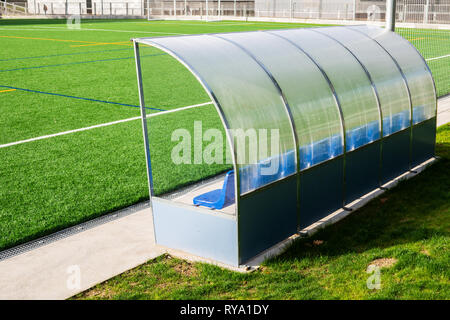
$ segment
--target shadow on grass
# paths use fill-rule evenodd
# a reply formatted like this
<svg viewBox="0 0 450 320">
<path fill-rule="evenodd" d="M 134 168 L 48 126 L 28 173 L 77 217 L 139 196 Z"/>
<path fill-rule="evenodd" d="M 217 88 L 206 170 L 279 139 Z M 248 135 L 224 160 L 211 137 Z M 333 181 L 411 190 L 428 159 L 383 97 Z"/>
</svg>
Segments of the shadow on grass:
<svg viewBox="0 0 450 320">
<path fill-rule="evenodd" d="M 446 125 L 439 128 L 442 141 L 437 140 L 436 153 L 442 158 L 436 163 L 417 176 L 409 180 L 400 182 L 398 186 L 386 192 L 343 220 L 320 231 L 310 238 L 300 239 L 292 244 L 285 253 L 268 261 L 268 265 L 282 261 L 297 260 L 307 257 L 333 257 L 349 253 L 360 253 L 374 248 L 381 249 L 392 246 L 415 242 L 429 239 L 435 236 L 449 235 L 448 222 L 450 195 L 450 143 L 448 138 L 450 134 L 450 125 Z M 313 244 L 315 240 L 322 240 L 323 244 L 317 246 Z"/>
</svg>

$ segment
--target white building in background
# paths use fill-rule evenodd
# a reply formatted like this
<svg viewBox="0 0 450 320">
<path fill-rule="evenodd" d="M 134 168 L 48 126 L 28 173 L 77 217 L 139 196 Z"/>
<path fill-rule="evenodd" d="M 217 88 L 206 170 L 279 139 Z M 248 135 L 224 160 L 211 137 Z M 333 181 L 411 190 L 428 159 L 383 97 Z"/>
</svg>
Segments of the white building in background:
<svg viewBox="0 0 450 320">
<path fill-rule="evenodd" d="M 361 19 L 362 17 L 357 15 L 366 14 L 369 9 L 369 15 L 373 10 L 374 19 L 380 19 L 381 7 L 383 12 L 385 8 L 385 0 L 299 0 L 255 0 L 255 15 L 263 17 L 282 17 L 289 18 L 312 19 L 344 19 L 349 20 L 354 19 Z"/>
<path fill-rule="evenodd" d="M 149 3 L 151 16 L 197 16 L 204 17 L 208 8 L 208 15 L 262 17 L 267 18 L 357 20 L 372 20 L 377 21 L 385 19 L 386 0 L 210 0 L 206 6 L 206 0 L 27 0 L 28 13 L 35 14 L 61 15 L 134 16 L 147 16 L 147 7 Z M 440 23 L 448 23 L 450 16 L 450 0 L 397 0 L 397 21 L 407 22 Z M 219 1 L 220 1 L 220 15 L 219 12 Z"/>
<path fill-rule="evenodd" d="M 128 16 L 145 15 L 146 0 L 27 0 L 27 4 L 29 13 L 42 15 L 46 14 L 65 15 L 115 15 Z M 45 8 L 47 9 L 45 13 Z"/>
<path fill-rule="evenodd" d="M 147 16 L 147 6 L 149 5 L 151 15 L 180 15 L 202 16 L 206 14 L 206 0 L 107 0 L 27 0 L 28 12 L 32 14 L 65 15 L 73 15 L 77 14 L 86 15 L 94 15 Z M 208 0 L 208 10 L 210 15 L 217 15 L 219 1 L 222 15 L 226 15 L 230 16 L 234 15 L 239 16 L 245 15 L 254 16 L 253 12 L 255 0 Z M 47 10 L 45 14 L 44 5 Z"/>
<path fill-rule="evenodd" d="M 376 21 L 385 19 L 386 4 L 386 0 L 255 0 L 255 17 L 262 17 L 287 18 L 310 19 L 363 20 L 372 20 Z M 430 23 L 428 22 L 448 23 L 450 16 L 450 0 L 397 0 L 397 21 L 407 22 Z"/>
</svg>

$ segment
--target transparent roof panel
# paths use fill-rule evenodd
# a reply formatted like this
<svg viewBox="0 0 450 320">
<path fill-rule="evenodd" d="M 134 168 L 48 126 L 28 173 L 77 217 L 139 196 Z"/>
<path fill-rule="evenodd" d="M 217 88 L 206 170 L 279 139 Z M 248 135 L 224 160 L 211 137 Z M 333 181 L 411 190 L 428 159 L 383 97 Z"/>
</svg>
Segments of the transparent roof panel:
<svg viewBox="0 0 450 320">
<path fill-rule="evenodd" d="M 300 168 L 304 169 L 339 155 L 343 152 L 342 128 L 338 106 L 334 99 L 332 90 L 320 70 L 303 52 L 286 40 L 268 32 L 259 32 L 255 33 L 241 33 L 218 35 L 234 42 L 241 46 L 262 63 L 275 79 L 285 95 L 292 114 L 299 143 L 300 151 Z"/>
<path fill-rule="evenodd" d="M 221 108 L 233 137 L 237 163 L 240 177 L 240 192 L 244 193 L 253 190 L 294 173 L 296 169 L 295 148 L 294 136 L 286 108 L 279 92 L 271 79 L 260 65 L 250 56 L 237 46 L 223 39 L 207 35 L 194 36 L 140 39 L 140 42 L 156 46 L 169 51 L 180 59 L 199 76 L 201 81 L 209 87 Z"/>
<path fill-rule="evenodd" d="M 410 126 L 410 104 L 407 86 L 398 67 L 388 53 L 378 44 L 369 37 L 350 28 L 333 28 L 327 27 L 318 29 L 319 32 L 329 35 L 340 42 L 352 51 L 352 52 L 361 62 L 370 74 L 378 93 L 383 117 L 383 137 Z"/>
<path fill-rule="evenodd" d="M 353 26 L 348 28 L 367 34 L 383 46 L 393 57 L 397 61 L 405 76 L 410 90 L 413 109 L 413 124 L 435 117 L 436 112 L 436 97 L 433 80 L 428 68 L 423 59 L 414 47 L 410 43 L 400 36 L 395 33 L 387 32 L 380 28 L 372 26 Z"/>
<path fill-rule="evenodd" d="M 347 151 L 350 151 L 373 141 L 380 137 L 379 126 L 379 111 L 375 93 L 372 87 L 368 77 L 364 70 L 352 54 L 340 44 L 334 40 L 320 33 L 304 29 L 295 29 L 289 30 L 273 31 L 271 32 L 285 38 L 301 48 L 311 56 L 325 71 L 335 89 L 340 102 L 345 124 L 346 133 Z"/>
</svg>

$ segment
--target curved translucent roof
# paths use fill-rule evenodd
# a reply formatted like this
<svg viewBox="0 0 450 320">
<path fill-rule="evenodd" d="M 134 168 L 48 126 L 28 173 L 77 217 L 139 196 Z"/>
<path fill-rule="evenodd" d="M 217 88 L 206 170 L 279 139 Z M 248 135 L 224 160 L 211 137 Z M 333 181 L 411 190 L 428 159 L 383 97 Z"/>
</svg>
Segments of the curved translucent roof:
<svg viewBox="0 0 450 320">
<path fill-rule="evenodd" d="M 397 63 L 404 75 L 408 85 L 410 93 L 413 113 L 413 123 L 415 124 L 431 118 L 436 115 L 436 92 L 434 82 L 430 71 L 425 61 L 413 45 L 395 33 L 391 32 L 385 32 L 380 28 L 372 26 L 356 26 L 348 28 L 364 34 L 370 37 L 388 52 L 388 53 Z"/>
<path fill-rule="evenodd" d="M 436 100 L 432 77 L 424 61 L 412 45 L 395 34 L 376 27 L 332 27 L 312 29 L 297 29 L 151 38 L 140 38 L 137 42 L 157 47 L 169 53 L 185 65 L 197 78 L 208 92 L 221 116 L 233 146 L 239 189 L 241 194 L 251 191 L 333 158 L 352 151 L 411 125 L 411 118 L 416 123 L 435 116 Z"/>
</svg>

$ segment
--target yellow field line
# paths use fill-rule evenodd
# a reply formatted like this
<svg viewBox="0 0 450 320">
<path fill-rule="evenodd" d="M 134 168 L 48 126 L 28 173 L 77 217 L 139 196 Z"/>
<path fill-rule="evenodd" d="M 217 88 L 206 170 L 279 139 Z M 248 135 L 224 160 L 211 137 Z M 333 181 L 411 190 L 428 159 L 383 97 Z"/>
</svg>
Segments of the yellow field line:
<svg viewBox="0 0 450 320">
<path fill-rule="evenodd" d="M 1 90 L 0 93 L 8 92 L 15 91 L 17 90 L 15 89 L 8 89 L 6 90 Z"/>
<path fill-rule="evenodd" d="M 79 47 L 90 46 L 107 45 L 119 45 L 132 46 L 132 44 L 128 41 L 121 41 L 123 42 L 106 43 L 94 43 L 90 44 L 76 45 L 70 45 L 70 47 Z"/>
<path fill-rule="evenodd" d="M 56 39 L 43 38 L 27 37 L 9 36 L 0 36 L 0 37 L 5 38 L 11 38 L 22 39 L 41 40 L 52 41 L 69 42 L 88 43 L 99 43 L 97 42 L 88 41 L 76 40 Z"/>
<path fill-rule="evenodd" d="M 423 40 L 425 39 L 430 41 L 435 40 L 443 40 L 447 41 L 450 39 L 441 38 L 425 37 L 420 37 L 422 38 L 417 38 L 411 39 L 408 41 Z"/>
<path fill-rule="evenodd" d="M 77 40 L 57 39 L 44 38 L 26 37 L 10 36 L 6 36 L 0 35 L 1 38 L 12 38 L 19 39 L 38 40 L 53 41 L 66 42 L 85 43 L 88 45 L 105 45 L 109 44 L 120 45 L 124 45 L 131 46 L 131 44 L 125 43 L 126 41 L 110 43 L 98 42 L 89 41 Z M 75 45 L 78 46 L 86 46 L 84 45 Z"/>
</svg>

